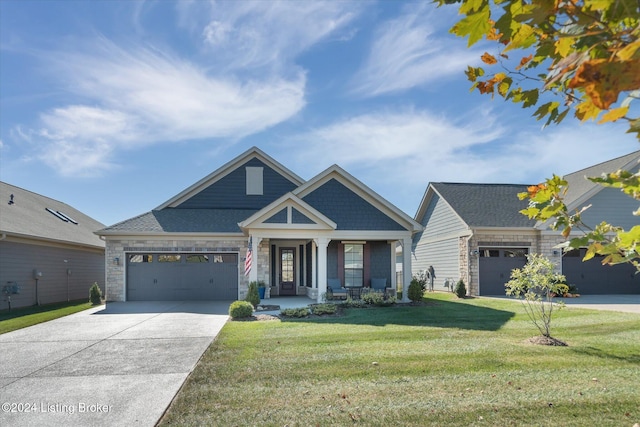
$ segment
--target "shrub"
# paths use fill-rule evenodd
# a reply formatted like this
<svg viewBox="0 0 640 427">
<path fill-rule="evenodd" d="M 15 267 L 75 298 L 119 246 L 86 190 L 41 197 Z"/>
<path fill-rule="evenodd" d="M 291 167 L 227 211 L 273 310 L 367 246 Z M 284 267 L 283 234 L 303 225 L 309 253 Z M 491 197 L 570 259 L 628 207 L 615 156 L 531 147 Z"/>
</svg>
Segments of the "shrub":
<svg viewBox="0 0 640 427">
<path fill-rule="evenodd" d="M 102 302 L 102 293 L 97 282 L 93 282 L 95 283 L 90 287 L 90 301 L 92 305 L 100 305 Z"/>
<path fill-rule="evenodd" d="M 335 314 L 337 310 L 337 304 L 325 303 L 323 304 L 318 304 L 311 306 L 311 312 L 316 315 L 331 314 Z"/>
<path fill-rule="evenodd" d="M 362 308 L 366 307 L 367 303 L 360 299 L 352 299 L 349 295 L 345 301 L 341 303 L 343 307 L 350 308 Z"/>
<path fill-rule="evenodd" d="M 463 298 L 465 297 L 467 292 L 466 287 L 464 282 L 461 278 L 457 283 L 454 289 L 454 293 L 456 294 L 458 298 Z"/>
<path fill-rule="evenodd" d="M 309 309 L 305 307 L 301 307 L 297 308 L 290 308 L 281 310 L 281 315 L 285 316 L 286 317 L 293 317 L 298 318 L 307 317 L 309 314 Z"/>
<path fill-rule="evenodd" d="M 421 279 L 420 277 L 414 276 L 412 279 L 408 289 L 408 297 L 411 301 L 415 302 L 422 301 L 426 286 L 426 280 Z"/>
<path fill-rule="evenodd" d="M 363 294 L 362 299 L 365 303 L 373 305 L 379 305 L 384 301 L 384 297 L 383 293 L 379 292 L 372 291 Z"/>
<path fill-rule="evenodd" d="M 229 308 L 229 315 L 233 318 L 244 318 L 252 316 L 254 307 L 250 302 L 246 301 L 234 301 Z"/>
<path fill-rule="evenodd" d="M 260 299 L 258 289 L 258 282 L 254 281 L 253 281 L 249 283 L 249 285 L 248 292 L 246 298 L 245 296 L 245 301 L 247 301 L 251 303 L 254 308 L 258 306 L 260 303 Z"/>
</svg>

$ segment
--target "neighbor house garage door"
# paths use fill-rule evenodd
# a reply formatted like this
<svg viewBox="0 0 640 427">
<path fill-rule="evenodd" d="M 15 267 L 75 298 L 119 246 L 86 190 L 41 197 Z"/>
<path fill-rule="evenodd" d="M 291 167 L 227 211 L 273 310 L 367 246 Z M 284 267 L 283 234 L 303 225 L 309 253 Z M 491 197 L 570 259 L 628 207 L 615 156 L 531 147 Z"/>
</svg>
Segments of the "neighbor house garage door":
<svg viewBox="0 0 640 427">
<path fill-rule="evenodd" d="M 161 301 L 206 300 L 234 300 L 238 298 L 238 255 L 231 253 L 175 253 L 153 254 L 130 253 L 127 257 L 127 301 L 134 301 L 154 300 Z"/>
<path fill-rule="evenodd" d="M 602 265 L 602 257 L 595 257 L 585 262 L 582 261 L 585 254 L 585 249 L 568 252 L 563 255 L 562 264 L 563 273 L 566 277 L 568 284 L 576 285 L 578 294 L 640 294 L 640 275 L 636 273 L 635 267 L 629 264 L 610 265 Z"/>
<path fill-rule="evenodd" d="M 510 280 L 511 271 L 515 268 L 521 268 L 525 265 L 527 260 L 528 248 L 479 248 L 479 295 L 505 295 L 505 283 Z"/>
</svg>

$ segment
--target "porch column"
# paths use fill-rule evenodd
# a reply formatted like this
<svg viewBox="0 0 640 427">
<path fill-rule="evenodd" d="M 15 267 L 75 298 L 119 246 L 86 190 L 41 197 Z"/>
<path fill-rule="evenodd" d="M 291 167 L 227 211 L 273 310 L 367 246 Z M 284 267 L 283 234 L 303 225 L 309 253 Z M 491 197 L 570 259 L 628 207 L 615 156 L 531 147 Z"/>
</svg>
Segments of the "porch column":
<svg viewBox="0 0 640 427">
<path fill-rule="evenodd" d="M 252 240 L 252 266 L 249 275 L 249 282 L 258 281 L 258 272 L 259 258 L 258 247 L 263 238 L 259 238 L 253 237 Z"/>
<path fill-rule="evenodd" d="M 390 286 L 393 290 L 395 296 L 397 289 L 397 283 L 396 260 L 396 241 L 389 241 L 390 248 L 391 254 L 391 269 Z"/>
<path fill-rule="evenodd" d="M 411 280 L 412 273 L 411 262 L 411 257 L 412 239 L 409 237 L 403 239 L 403 281 L 402 302 L 409 302 L 408 294 L 408 290 Z"/>
<path fill-rule="evenodd" d="M 316 290 L 316 292 L 318 288 L 317 273 L 317 245 L 315 240 L 313 240 L 311 246 L 312 272 L 312 288 Z"/>
<path fill-rule="evenodd" d="M 326 294 L 327 286 L 327 250 L 329 242 L 329 239 L 325 238 L 319 238 L 315 240 L 318 247 L 318 260 L 317 271 L 318 289 L 317 302 L 321 303 L 324 295 Z"/>
</svg>

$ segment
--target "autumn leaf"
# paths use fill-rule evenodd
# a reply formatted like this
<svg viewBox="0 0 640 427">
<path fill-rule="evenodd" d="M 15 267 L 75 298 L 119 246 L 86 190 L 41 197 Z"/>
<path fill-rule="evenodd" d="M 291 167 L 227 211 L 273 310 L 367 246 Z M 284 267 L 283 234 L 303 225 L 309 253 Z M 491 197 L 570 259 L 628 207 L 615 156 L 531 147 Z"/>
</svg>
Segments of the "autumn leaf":
<svg viewBox="0 0 640 427">
<path fill-rule="evenodd" d="M 481 56 L 481 60 L 485 63 L 489 65 L 492 65 L 497 63 L 497 61 L 495 57 L 487 52 L 486 52 Z"/>
<path fill-rule="evenodd" d="M 516 70 L 520 70 L 521 69 L 528 63 L 532 60 L 533 56 L 533 54 L 529 54 L 531 55 L 522 58 L 519 65 L 516 68 Z"/>
<path fill-rule="evenodd" d="M 604 114 L 600 121 L 597 123 L 602 124 L 608 122 L 614 122 L 623 117 L 628 113 L 629 107 L 627 106 L 625 107 L 615 108 Z"/>
<path fill-rule="evenodd" d="M 594 105 L 602 110 L 608 110 L 611 105 L 617 101 L 619 93 L 623 91 L 628 91 L 640 88 L 640 59 L 626 61 L 622 61 L 602 59 L 587 60 L 581 64 L 572 80 L 569 83 L 568 87 L 572 89 L 582 88 L 591 100 Z"/>
</svg>

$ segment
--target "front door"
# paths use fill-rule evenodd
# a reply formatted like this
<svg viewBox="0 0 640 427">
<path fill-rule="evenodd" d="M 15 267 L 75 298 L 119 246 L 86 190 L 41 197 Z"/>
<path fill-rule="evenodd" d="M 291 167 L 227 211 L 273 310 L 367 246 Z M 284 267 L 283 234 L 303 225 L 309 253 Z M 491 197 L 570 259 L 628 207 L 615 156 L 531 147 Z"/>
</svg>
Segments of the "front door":
<svg viewBox="0 0 640 427">
<path fill-rule="evenodd" d="M 279 295 L 296 295 L 295 280 L 295 248 L 280 248 L 280 290 Z"/>
</svg>

